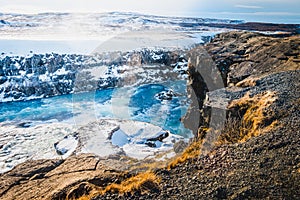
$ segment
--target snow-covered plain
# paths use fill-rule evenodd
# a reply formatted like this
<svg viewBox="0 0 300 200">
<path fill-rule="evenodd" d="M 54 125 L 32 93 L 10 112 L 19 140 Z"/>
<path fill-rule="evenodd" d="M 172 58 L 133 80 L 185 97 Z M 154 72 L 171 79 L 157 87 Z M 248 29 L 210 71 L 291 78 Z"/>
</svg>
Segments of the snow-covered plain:
<svg viewBox="0 0 300 200">
<path fill-rule="evenodd" d="M 71 53 L 88 54 L 94 52 L 94 50 L 100 51 L 115 50 L 128 50 L 140 47 L 162 46 L 167 47 L 186 47 L 198 43 L 204 43 L 203 39 L 207 36 L 212 36 L 217 33 L 225 31 L 225 29 L 211 28 L 203 25 L 211 23 L 240 23 L 243 21 L 212 19 L 171 17 L 167 17 L 137 14 L 135 13 L 125 13 L 113 12 L 111 13 L 88 14 L 56 13 L 46 13 L 34 15 L 10 14 L 0 14 L 0 38 L 1 52 L 8 54 L 27 54 L 31 51 L 35 53 Z"/>
</svg>

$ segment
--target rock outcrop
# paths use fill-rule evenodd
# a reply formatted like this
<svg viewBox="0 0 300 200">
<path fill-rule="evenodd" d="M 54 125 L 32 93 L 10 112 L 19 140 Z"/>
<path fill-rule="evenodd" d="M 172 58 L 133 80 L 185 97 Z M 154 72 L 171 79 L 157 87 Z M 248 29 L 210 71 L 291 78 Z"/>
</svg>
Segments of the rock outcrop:
<svg viewBox="0 0 300 200">
<path fill-rule="evenodd" d="M 225 85 L 230 85 L 235 84 L 249 76 L 260 75 L 268 73 L 291 70 L 300 70 L 299 58 L 300 44 L 298 36 L 293 36 L 286 38 L 278 38 L 257 33 L 243 32 L 230 32 L 228 33 L 224 33 L 216 36 L 213 41 L 205 46 L 205 48 L 212 57 L 221 73 Z"/>
<path fill-rule="evenodd" d="M 79 156 L 69 158 L 65 160 L 44 160 L 30 161 L 18 166 L 13 170 L 1 176 L 0 180 L 1 184 L 0 189 L 0 193 L 1 199 L 65 199 L 68 197 L 72 197 L 72 192 L 79 196 L 85 194 L 92 189 L 85 185 L 89 183 L 94 183 L 100 185 L 105 184 L 108 182 L 118 181 L 119 174 L 119 170 L 126 170 L 126 160 L 122 163 L 117 160 L 105 160 L 93 155 L 84 154 Z M 79 193 L 73 190 L 75 185 L 80 185 L 80 191 Z"/>
<path fill-rule="evenodd" d="M 283 71 L 300 70 L 300 64 L 298 60 L 300 57 L 299 36 L 294 36 L 283 38 L 269 36 L 257 33 L 245 32 L 229 32 L 217 35 L 211 42 L 204 46 L 202 50 L 192 49 L 194 53 L 206 51 L 214 63 L 208 64 L 202 61 L 198 66 L 190 66 L 188 71 L 190 75 L 189 79 L 188 90 L 190 97 L 195 96 L 184 121 L 186 127 L 191 128 L 196 136 L 198 136 L 198 128 L 202 126 L 207 127 L 209 126 L 211 111 L 211 107 L 203 106 L 205 99 L 211 96 L 206 92 L 214 91 L 219 88 L 230 86 L 236 85 L 241 86 L 248 84 L 255 84 L 256 80 L 259 82 L 259 77 L 266 75 Z M 227 106 L 229 101 L 234 98 L 227 94 L 226 98 L 217 100 L 219 104 L 213 108 L 220 108 L 220 104 L 223 104 L 222 109 Z M 205 66 L 216 67 L 220 73 L 202 72 L 199 70 Z M 223 84 L 220 80 L 215 82 L 204 80 L 205 76 L 216 80 L 221 77 Z M 235 94 L 236 98 L 242 97 L 243 93 Z M 189 125 L 193 121 L 194 126 Z M 200 109 L 200 112 L 195 111 Z M 221 85 L 216 87 L 216 85 Z M 201 137 L 201 129 L 200 136 Z"/>
</svg>

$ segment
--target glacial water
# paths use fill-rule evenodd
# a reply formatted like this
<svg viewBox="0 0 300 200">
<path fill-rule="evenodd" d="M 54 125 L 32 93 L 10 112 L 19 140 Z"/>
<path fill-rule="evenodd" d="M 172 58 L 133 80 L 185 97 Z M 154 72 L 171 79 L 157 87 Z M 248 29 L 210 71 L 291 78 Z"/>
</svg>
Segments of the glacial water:
<svg viewBox="0 0 300 200">
<path fill-rule="evenodd" d="M 156 148 L 152 148 L 142 144 L 138 141 L 145 141 L 143 138 L 152 137 L 158 133 L 160 128 L 167 130 L 181 138 L 189 138 L 193 136 L 189 130 L 185 129 L 180 119 L 186 112 L 188 104 L 186 96 L 186 83 L 182 80 L 159 83 L 101 90 L 97 91 L 65 95 L 47 98 L 16 102 L 0 103 L 0 173 L 8 171 L 18 164 L 25 162 L 31 159 L 42 159 L 61 158 L 56 153 L 53 144 L 59 141 L 65 141 L 69 149 L 68 153 L 63 157 L 65 158 L 71 154 L 75 149 L 78 142 L 72 135 L 78 131 L 82 127 L 87 127 L 88 133 L 81 132 L 80 137 L 89 138 L 86 142 L 85 147 L 89 149 L 80 152 L 87 152 L 98 153 L 101 157 L 107 154 L 116 153 L 121 149 L 114 146 L 108 141 L 104 133 L 111 131 L 114 126 L 103 126 L 97 131 L 87 123 L 94 123 L 96 120 L 125 119 L 125 124 L 119 124 L 129 130 L 134 130 L 133 133 L 127 131 L 127 134 L 131 134 L 131 143 L 124 146 L 123 149 L 127 155 L 142 159 L 147 156 L 151 156 L 158 152 L 167 151 L 172 149 L 172 141 L 174 137 L 170 137 L 164 146 Z M 161 100 L 157 98 L 157 94 L 172 90 L 175 95 L 172 99 L 166 100 Z M 92 136 L 95 131 L 101 135 Z M 117 139 L 123 141 L 122 137 Z M 141 122 L 148 122 L 148 125 Z"/>
<path fill-rule="evenodd" d="M 42 123 L 62 122 L 67 123 L 74 124 L 79 126 L 98 119 L 108 118 L 127 119 L 138 121 L 147 122 L 159 126 L 176 134 L 188 137 L 190 133 L 189 130 L 185 129 L 179 119 L 185 114 L 187 109 L 185 81 L 173 81 L 161 83 L 144 85 L 136 87 L 129 87 L 108 89 L 97 91 L 75 94 L 64 95 L 48 98 L 27 101 L 17 102 L 0 103 L 0 122 L 2 125 L 7 124 L 14 124 L 21 127 L 27 127 Z M 171 89 L 176 95 L 170 100 L 161 100 L 156 98 L 157 94 Z"/>
</svg>

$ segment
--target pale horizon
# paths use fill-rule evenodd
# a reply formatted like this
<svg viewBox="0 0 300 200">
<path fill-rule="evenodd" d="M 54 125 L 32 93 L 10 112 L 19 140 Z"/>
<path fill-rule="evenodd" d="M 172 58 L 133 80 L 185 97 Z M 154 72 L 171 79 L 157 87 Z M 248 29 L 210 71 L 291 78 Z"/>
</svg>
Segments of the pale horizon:
<svg viewBox="0 0 300 200">
<path fill-rule="evenodd" d="M 300 24 L 300 12 L 299 14 L 300 1 L 296 0 L 287 0 L 283 2 L 278 0 L 254 0 L 250 2 L 241 0 L 216 0 L 212 3 L 208 0 L 182 0 L 176 1 L 166 0 L 162 1 L 158 0 L 145 1 L 133 0 L 112 0 L 108 2 L 100 0 L 47 0 L 40 1 L 34 0 L 28 0 L 24 2 L 23 0 L 0 0 L 1 7 L 0 9 L 0 13 L 36 14 L 52 12 L 57 13 L 92 13 L 115 12 L 130 12 L 144 14 L 163 16 L 192 17 L 206 18 L 225 19 L 242 20 L 256 22 L 289 23 Z"/>
</svg>

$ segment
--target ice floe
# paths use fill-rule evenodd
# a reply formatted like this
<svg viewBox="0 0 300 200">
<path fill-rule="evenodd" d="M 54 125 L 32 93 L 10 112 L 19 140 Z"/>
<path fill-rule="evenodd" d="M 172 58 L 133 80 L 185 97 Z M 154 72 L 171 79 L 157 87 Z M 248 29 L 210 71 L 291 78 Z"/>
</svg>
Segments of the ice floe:
<svg viewBox="0 0 300 200">
<path fill-rule="evenodd" d="M 30 159 L 40 159 L 65 158 L 73 154 L 90 153 L 103 157 L 116 154 L 125 155 L 137 159 L 141 159 L 153 157 L 157 154 L 160 153 L 173 151 L 173 145 L 180 140 L 187 140 L 181 136 L 170 133 L 157 126 L 148 123 L 128 120 L 106 119 L 101 119 L 78 127 L 63 123 L 54 123 L 42 124 L 34 126 L 23 126 L 16 127 L 15 125 L 1 124 L 0 129 L 0 174 L 11 169 L 18 164 Z"/>
</svg>

